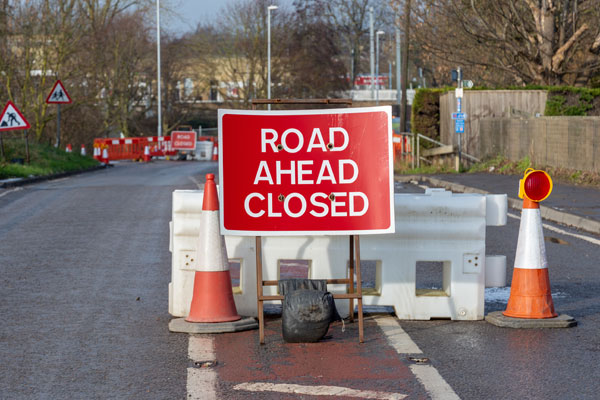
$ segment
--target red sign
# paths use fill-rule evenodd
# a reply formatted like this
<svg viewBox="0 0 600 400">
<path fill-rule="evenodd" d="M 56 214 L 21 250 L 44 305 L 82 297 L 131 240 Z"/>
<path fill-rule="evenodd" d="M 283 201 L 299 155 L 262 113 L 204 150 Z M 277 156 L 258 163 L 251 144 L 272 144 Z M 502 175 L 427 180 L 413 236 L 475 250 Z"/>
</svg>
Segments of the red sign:
<svg viewBox="0 0 600 400">
<path fill-rule="evenodd" d="M 72 101 L 69 95 L 61 81 L 57 80 L 49 94 L 46 100 L 46 103 L 51 104 L 67 104 L 72 102 Z"/>
<path fill-rule="evenodd" d="M 0 115 L 0 131 L 17 130 L 21 130 L 28 129 L 31 127 L 30 125 L 23 115 L 14 104 L 10 101 L 8 101 Z"/>
<path fill-rule="evenodd" d="M 171 134 L 171 147 L 176 150 L 196 150 L 196 132 L 192 131 L 173 131 Z"/>
<path fill-rule="evenodd" d="M 245 235 L 332 235 L 394 232 L 394 220 L 391 106 L 327 110 L 267 111 L 219 110 L 220 175 L 221 233 Z"/>
<path fill-rule="evenodd" d="M 370 85 L 371 83 L 371 76 L 369 75 L 358 75 L 360 76 L 356 76 L 355 80 L 354 85 L 359 86 Z M 375 83 L 378 85 L 386 85 L 388 80 L 387 76 L 380 75 L 375 77 L 374 76 Z"/>
</svg>

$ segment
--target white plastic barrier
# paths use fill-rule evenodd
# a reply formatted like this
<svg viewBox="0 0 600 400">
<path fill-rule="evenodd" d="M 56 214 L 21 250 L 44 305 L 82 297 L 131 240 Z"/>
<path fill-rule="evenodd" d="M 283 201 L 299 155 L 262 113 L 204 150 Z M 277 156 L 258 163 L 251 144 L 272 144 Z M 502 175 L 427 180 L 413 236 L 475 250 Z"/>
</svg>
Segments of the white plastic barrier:
<svg viewBox="0 0 600 400">
<path fill-rule="evenodd" d="M 430 189 L 426 194 L 395 194 L 395 234 L 360 236 L 361 259 L 375 261 L 375 293 L 363 296 L 363 305 L 392 305 L 399 319 L 416 319 L 449 318 L 459 320 L 478 320 L 484 317 L 485 260 L 485 226 L 500 226 L 506 224 L 507 197 L 503 195 L 453 194 L 442 189 Z M 169 286 L 169 312 L 174 316 L 187 316 L 192 295 L 194 259 L 203 192 L 178 190 L 173 193 L 173 219 L 171 225 L 172 280 Z M 348 236 L 304 236 L 300 237 L 263 237 L 263 280 L 275 280 L 279 278 L 279 261 L 283 259 L 300 259 L 309 261 L 309 277 L 313 279 L 341 278 L 347 276 L 348 254 Z M 248 316 L 257 316 L 256 290 L 255 237 L 225 236 L 229 258 L 240 262 L 240 290 L 233 292 L 238 313 Z M 431 261 L 441 269 L 440 290 L 417 291 L 417 269 Z M 341 316 L 348 315 L 348 300 L 335 300 Z M 345 285 L 329 285 L 331 292 L 344 292 Z M 277 287 L 265 287 L 265 294 L 276 294 Z"/>
<path fill-rule="evenodd" d="M 198 160 L 212 160 L 213 152 L 213 146 L 214 146 L 213 142 L 209 141 L 198 141 L 196 145 L 195 155 L 195 159 Z"/>
</svg>

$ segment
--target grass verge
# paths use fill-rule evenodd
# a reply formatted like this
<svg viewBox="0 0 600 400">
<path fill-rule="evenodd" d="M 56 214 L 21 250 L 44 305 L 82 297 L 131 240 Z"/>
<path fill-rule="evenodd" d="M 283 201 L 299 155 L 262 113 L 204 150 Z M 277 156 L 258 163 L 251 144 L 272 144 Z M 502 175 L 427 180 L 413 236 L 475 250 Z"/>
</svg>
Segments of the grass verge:
<svg viewBox="0 0 600 400">
<path fill-rule="evenodd" d="M 34 143 L 29 143 L 30 162 L 26 164 L 26 147 L 24 139 L 8 139 L 4 138 L 4 159 L 0 158 L 0 179 L 15 178 L 24 178 L 51 175 L 65 172 L 85 170 L 100 164 L 90 156 L 82 156 L 77 153 L 67 153 L 64 151 L 44 144 Z"/>
</svg>

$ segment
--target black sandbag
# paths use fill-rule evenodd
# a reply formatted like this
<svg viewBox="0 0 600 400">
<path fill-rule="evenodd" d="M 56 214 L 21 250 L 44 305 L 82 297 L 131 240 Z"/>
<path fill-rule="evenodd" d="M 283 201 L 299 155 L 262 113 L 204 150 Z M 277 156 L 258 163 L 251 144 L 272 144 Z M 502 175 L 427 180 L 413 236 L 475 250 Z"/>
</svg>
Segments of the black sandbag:
<svg viewBox="0 0 600 400">
<path fill-rule="evenodd" d="M 318 290 L 298 289 L 291 292 L 286 293 L 283 303 L 282 312 L 282 329 L 283 339 L 287 342 L 297 343 L 300 342 L 317 342 L 325 336 L 328 330 L 330 322 L 341 319 L 337 312 L 332 294 L 328 292 Z"/>
<path fill-rule="evenodd" d="M 278 281 L 279 294 L 284 296 L 296 290 L 300 289 L 315 290 L 325 292 L 327 292 L 327 280 L 307 279 L 299 279 L 295 278 L 293 279 L 282 279 Z"/>
</svg>

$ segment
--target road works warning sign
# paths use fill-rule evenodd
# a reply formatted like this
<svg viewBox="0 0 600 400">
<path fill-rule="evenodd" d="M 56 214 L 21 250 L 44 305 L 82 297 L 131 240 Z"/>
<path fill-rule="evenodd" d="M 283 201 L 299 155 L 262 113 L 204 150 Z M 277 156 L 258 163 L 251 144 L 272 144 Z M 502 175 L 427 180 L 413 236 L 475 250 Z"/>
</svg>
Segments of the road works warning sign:
<svg viewBox="0 0 600 400">
<path fill-rule="evenodd" d="M 394 221 L 391 107 L 289 111 L 261 111 L 219 110 L 219 140 L 221 152 L 219 161 L 220 181 L 221 226 L 223 233 L 243 235 L 321 235 L 383 233 L 394 232 Z"/>
<path fill-rule="evenodd" d="M 29 129 L 30 125 L 23 115 L 11 101 L 8 101 L 0 115 L 0 131 L 16 130 L 20 130 Z"/>
<path fill-rule="evenodd" d="M 171 147 L 176 150 L 195 150 L 196 146 L 196 131 L 173 131 L 171 134 Z"/>
</svg>

